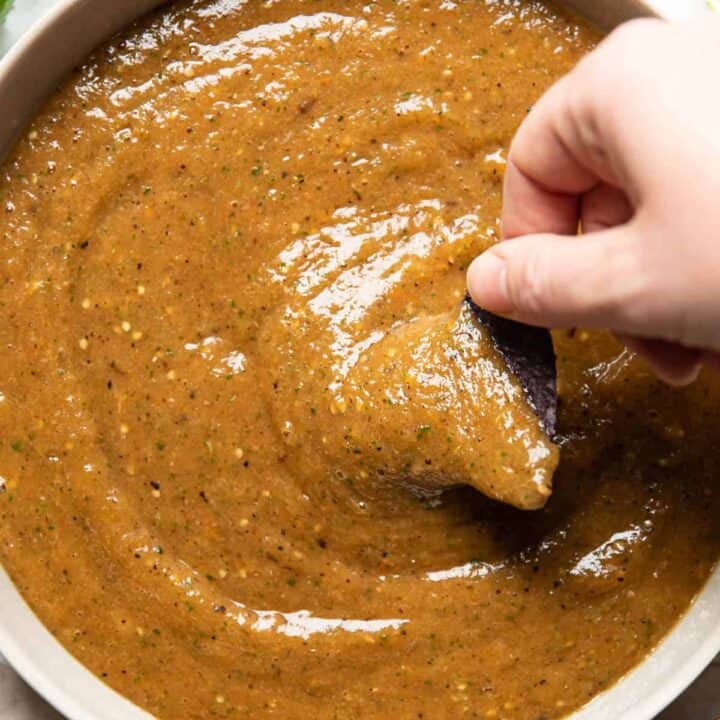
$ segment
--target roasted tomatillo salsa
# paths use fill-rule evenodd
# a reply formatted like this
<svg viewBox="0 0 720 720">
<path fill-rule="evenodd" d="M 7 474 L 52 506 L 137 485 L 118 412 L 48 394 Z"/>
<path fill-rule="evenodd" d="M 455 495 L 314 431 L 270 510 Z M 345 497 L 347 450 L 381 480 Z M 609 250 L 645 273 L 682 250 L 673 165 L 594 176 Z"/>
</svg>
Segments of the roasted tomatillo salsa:
<svg viewBox="0 0 720 720">
<path fill-rule="evenodd" d="M 709 376 L 682 392 L 664 386 L 609 336 L 579 331 L 556 333 L 560 396 L 559 451 L 543 433 L 517 386 L 461 303 L 468 261 L 498 239 L 501 181 L 509 141 L 538 96 L 597 42 L 593 30 L 541 3 L 504 0 L 199 0 L 168 5 L 96 52 L 49 102 L 6 161 L 0 180 L 0 560 L 36 613 L 64 645 L 101 679 L 162 720 L 229 718 L 433 720 L 462 718 L 544 720 L 562 717 L 611 685 L 650 651 L 686 610 L 720 555 L 720 394 Z"/>
</svg>

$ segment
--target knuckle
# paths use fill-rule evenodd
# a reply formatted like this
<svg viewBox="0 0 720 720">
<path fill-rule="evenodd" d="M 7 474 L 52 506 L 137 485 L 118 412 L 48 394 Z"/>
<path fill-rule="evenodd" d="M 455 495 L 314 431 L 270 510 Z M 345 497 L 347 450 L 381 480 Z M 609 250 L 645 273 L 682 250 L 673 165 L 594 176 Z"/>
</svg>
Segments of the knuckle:
<svg viewBox="0 0 720 720">
<path fill-rule="evenodd" d="M 633 305 L 639 306 L 645 301 L 647 283 L 645 269 L 638 261 L 637 254 L 632 247 L 626 244 L 618 245 L 609 242 L 598 260 L 604 270 L 588 277 L 582 285 L 587 302 L 592 302 L 597 311 L 613 316 Z"/>
<path fill-rule="evenodd" d="M 645 44 L 656 45 L 657 35 L 665 29 L 666 23 L 655 18 L 637 18 L 622 24 L 610 33 L 603 44 L 607 49 L 620 52 L 645 53 Z"/>
<path fill-rule="evenodd" d="M 549 288 L 548 281 L 549 274 L 545 272 L 545 263 L 543 254 L 538 248 L 530 246 L 525 253 L 515 259 L 515 263 L 511 263 L 508 275 L 508 288 L 511 300 L 515 308 L 523 313 L 535 316 L 540 314 L 547 308 L 549 300 L 548 295 Z"/>
<path fill-rule="evenodd" d="M 658 310 L 666 306 L 658 292 L 658 284 L 653 276 L 652 268 L 646 256 L 632 243 L 613 244 L 609 243 L 603 263 L 606 270 L 584 286 L 588 295 L 592 294 L 596 297 L 594 309 L 598 316 L 610 318 L 618 330 L 631 332 L 646 326 L 655 324 Z"/>
<path fill-rule="evenodd" d="M 587 56 L 578 66 L 581 71 L 583 83 L 587 86 L 594 88 L 592 95 L 620 92 L 636 85 L 638 72 L 643 75 L 648 65 L 648 58 L 656 56 L 663 46 L 658 37 L 666 32 L 665 23 L 656 19 L 644 18 L 629 21 L 616 28 L 598 47 L 595 51 Z"/>
</svg>

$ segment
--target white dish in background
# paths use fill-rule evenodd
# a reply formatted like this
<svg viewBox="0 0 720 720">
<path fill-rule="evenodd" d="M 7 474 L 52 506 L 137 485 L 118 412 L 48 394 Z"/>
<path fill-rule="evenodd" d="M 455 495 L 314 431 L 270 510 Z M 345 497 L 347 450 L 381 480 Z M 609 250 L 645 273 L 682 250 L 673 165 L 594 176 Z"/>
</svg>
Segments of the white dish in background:
<svg viewBox="0 0 720 720">
<path fill-rule="evenodd" d="M 23 127 L 66 73 L 104 39 L 150 9 L 160 4 L 161 0 L 58 0 L 56 6 L 23 37 L 0 63 L 0 161 Z M 50 634 L 27 606 L 4 571 L 0 570 L 0 651 L 29 684 L 70 720 L 149 720 L 150 716 L 113 691 L 76 661 Z M 720 572 L 718 568 L 688 613 L 649 658 L 613 687 L 567 720 L 651 720 L 687 688 L 720 651 Z M 633 0 L 568 0 L 568 4 L 587 11 L 597 20 L 610 26 L 633 15 L 659 13 L 673 19 L 682 19 L 705 8 L 704 0 L 650 0 L 646 4 Z"/>
</svg>

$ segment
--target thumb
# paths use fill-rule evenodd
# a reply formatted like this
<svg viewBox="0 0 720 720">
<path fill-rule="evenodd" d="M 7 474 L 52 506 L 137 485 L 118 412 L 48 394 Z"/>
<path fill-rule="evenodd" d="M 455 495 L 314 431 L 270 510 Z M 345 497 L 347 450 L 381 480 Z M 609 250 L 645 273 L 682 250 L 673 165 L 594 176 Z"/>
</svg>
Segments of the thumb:
<svg viewBox="0 0 720 720">
<path fill-rule="evenodd" d="M 530 324 L 551 327 L 570 327 L 579 325 L 590 328 L 608 328 L 622 332 L 647 334 L 650 311 L 646 304 L 651 301 L 645 269 L 638 255 L 632 223 L 581 236 L 531 235 L 498 243 L 474 260 L 468 271 L 467 282 L 470 295 L 478 305 L 490 311 Z"/>
</svg>

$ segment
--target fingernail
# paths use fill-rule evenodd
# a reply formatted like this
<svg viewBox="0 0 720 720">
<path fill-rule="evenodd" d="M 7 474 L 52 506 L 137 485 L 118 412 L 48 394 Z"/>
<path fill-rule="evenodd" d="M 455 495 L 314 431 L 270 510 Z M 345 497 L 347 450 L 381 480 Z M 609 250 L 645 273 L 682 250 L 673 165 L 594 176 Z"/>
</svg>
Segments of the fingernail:
<svg viewBox="0 0 720 720">
<path fill-rule="evenodd" d="M 508 290 L 506 262 L 494 252 L 487 251 L 475 259 L 470 265 L 467 275 L 467 282 L 468 290 L 473 300 L 480 306 L 492 312 L 503 314 L 509 314 L 514 310 Z"/>
</svg>

